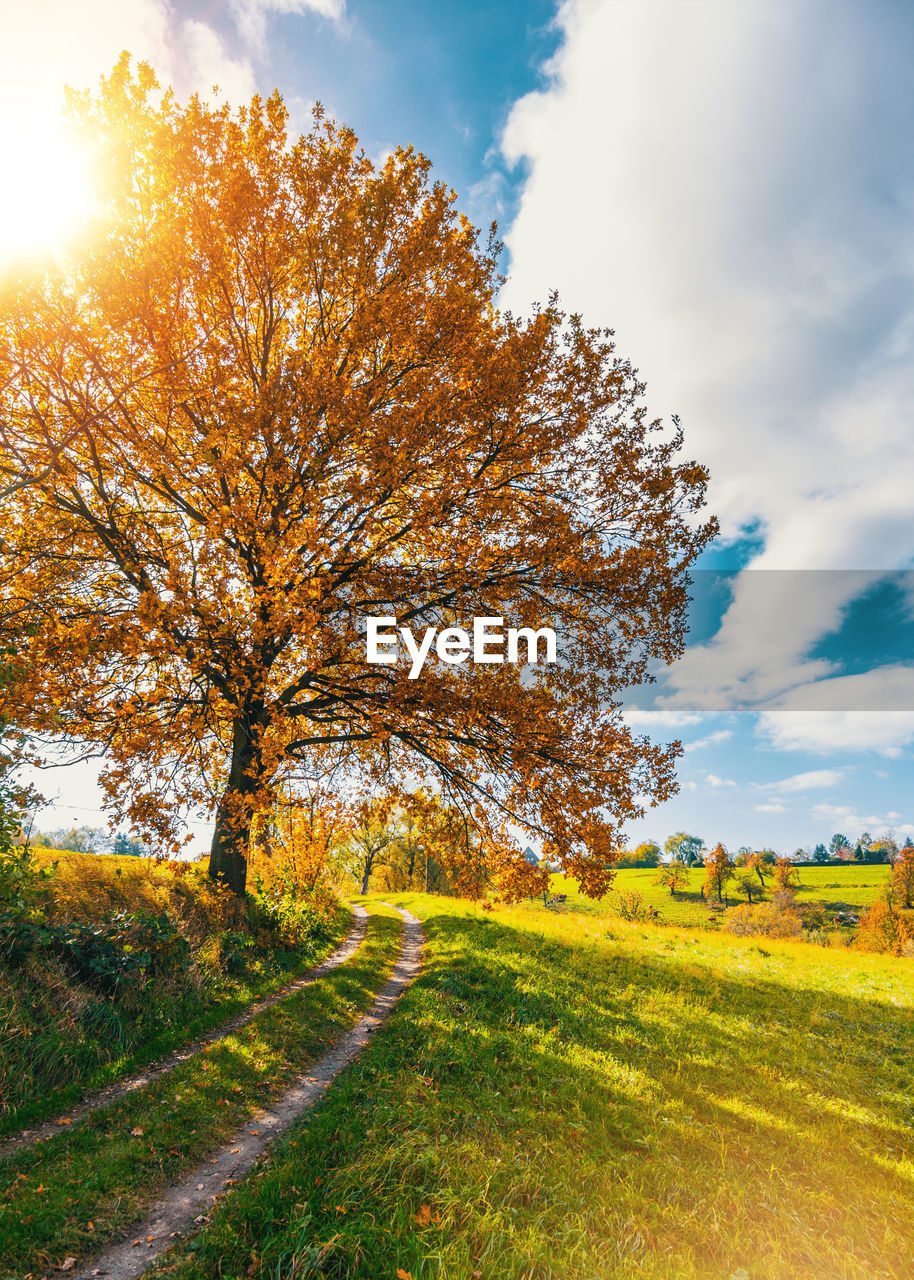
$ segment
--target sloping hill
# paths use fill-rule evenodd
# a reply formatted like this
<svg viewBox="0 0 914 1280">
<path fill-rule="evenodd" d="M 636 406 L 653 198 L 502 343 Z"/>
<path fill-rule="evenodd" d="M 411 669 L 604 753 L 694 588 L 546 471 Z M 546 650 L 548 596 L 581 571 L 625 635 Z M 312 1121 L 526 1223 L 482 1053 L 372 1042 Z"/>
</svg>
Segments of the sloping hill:
<svg viewBox="0 0 914 1280">
<path fill-rule="evenodd" d="M 266 1172 L 237 1188 L 169 1273 L 183 1280 L 241 1276 L 515 1280 L 691 1280 L 737 1276 L 744 1280 L 907 1280 L 914 1251 L 914 1161 L 911 1047 L 914 1042 L 914 963 L 909 960 L 681 929 L 632 926 L 579 914 L 559 915 L 531 907 L 489 914 L 452 901 L 409 895 L 392 899 L 423 918 L 428 939 L 425 970 L 365 1054 L 306 1123 L 291 1133 Z"/>
</svg>

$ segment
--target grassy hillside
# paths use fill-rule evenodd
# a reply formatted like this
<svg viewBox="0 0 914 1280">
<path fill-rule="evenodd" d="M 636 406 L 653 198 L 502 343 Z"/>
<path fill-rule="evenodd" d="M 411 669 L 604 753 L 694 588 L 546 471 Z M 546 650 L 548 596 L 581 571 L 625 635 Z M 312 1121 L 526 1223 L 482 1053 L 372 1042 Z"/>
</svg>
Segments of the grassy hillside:
<svg viewBox="0 0 914 1280">
<path fill-rule="evenodd" d="M 26 906 L 0 913 L 0 1135 L 62 1107 L 88 1087 L 103 1084 L 226 1018 L 257 997 L 270 993 L 327 951 L 344 930 L 349 914 L 331 897 L 284 914 L 266 902 L 241 904 L 209 882 L 201 866 L 139 859 L 40 850 L 34 862 L 53 874 L 29 883 Z"/>
<path fill-rule="evenodd" d="M 613 891 L 605 901 L 595 902 L 580 894 L 575 883 L 566 876 L 553 876 L 552 892 L 567 894 L 567 909 L 603 915 L 611 908 L 615 891 L 635 891 L 659 911 L 663 923 L 701 927 L 715 914 L 716 901 L 707 905 L 700 892 L 705 873 L 703 868 L 692 869 L 686 885 L 672 897 L 667 889 L 652 883 L 657 873 L 653 869 L 622 868 L 616 874 Z M 839 911 L 858 911 L 870 905 L 890 879 L 891 869 L 886 865 L 847 865 L 843 866 L 803 867 L 797 869 L 800 881 L 797 897 L 798 904 L 821 902 L 832 916 Z M 728 899 L 731 906 L 748 900 L 730 884 Z M 773 886 L 773 877 L 767 876 L 767 897 Z"/>
<path fill-rule="evenodd" d="M 914 964 L 911 960 L 670 927 L 635 926 L 583 912 L 555 913 L 531 906 L 489 913 L 449 900 L 395 895 L 392 899 L 423 917 L 428 937 L 425 971 L 325 1102 L 278 1150 L 269 1168 L 236 1190 L 168 1274 L 181 1280 L 330 1277 L 349 1280 L 596 1280 L 908 1280 L 914 1248 L 914 1067 Z"/>
</svg>

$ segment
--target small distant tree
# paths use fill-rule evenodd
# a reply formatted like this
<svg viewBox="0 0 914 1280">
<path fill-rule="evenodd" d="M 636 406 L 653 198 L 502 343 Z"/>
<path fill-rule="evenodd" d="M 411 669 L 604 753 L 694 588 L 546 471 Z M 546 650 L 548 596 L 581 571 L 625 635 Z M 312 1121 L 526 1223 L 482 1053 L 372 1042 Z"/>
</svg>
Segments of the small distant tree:
<svg viewBox="0 0 914 1280">
<path fill-rule="evenodd" d="M 634 852 L 634 857 L 636 861 L 650 865 L 656 866 L 660 863 L 661 853 L 660 847 L 654 840 L 647 840 L 638 845 Z"/>
<path fill-rule="evenodd" d="M 737 876 L 736 885 L 736 889 L 747 897 L 749 903 L 753 904 L 753 893 L 757 899 L 761 898 L 762 891 L 756 883 L 752 875 L 745 871 Z"/>
<path fill-rule="evenodd" d="M 676 860 L 689 867 L 700 861 L 702 851 L 705 843 L 701 837 L 679 831 L 668 837 L 663 848 L 668 858 Z"/>
<path fill-rule="evenodd" d="M 854 849 L 854 860 L 858 863 L 863 863 L 865 860 L 864 850 L 862 844 L 858 842 Z"/>
<path fill-rule="evenodd" d="M 829 849 L 831 856 L 837 856 L 840 850 L 848 847 L 850 843 L 846 835 L 839 833 L 835 833 L 831 838 L 829 845 Z"/>
<path fill-rule="evenodd" d="M 865 850 L 865 862 L 875 864 L 893 864 L 898 851 L 896 842 L 890 837 L 881 837 L 874 840 Z"/>
<path fill-rule="evenodd" d="M 142 857 L 148 855 L 148 851 L 139 839 L 133 838 L 122 832 L 118 832 L 113 838 L 111 852 L 118 856 Z"/>
<path fill-rule="evenodd" d="M 776 886 L 779 891 L 791 891 L 797 888 L 800 882 L 798 871 L 789 858 L 781 858 L 776 861 L 774 867 L 774 874 Z"/>
<path fill-rule="evenodd" d="M 907 909 L 914 906 L 914 847 L 906 846 L 899 850 L 894 863 L 892 874 L 892 888 L 893 902 L 895 906 Z"/>
<path fill-rule="evenodd" d="M 249 859 L 258 889 L 269 894 L 285 891 L 312 893 L 324 875 L 334 857 L 351 833 L 351 815 L 347 806 L 334 791 L 318 780 L 313 780 L 307 787 L 296 791 L 283 790 L 278 795 L 271 811 L 256 815 L 251 828 Z"/>
<path fill-rule="evenodd" d="M 103 829 L 85 825 L 77 827 L 57 829 L 48 833 L 49 847 L 64 851 L 98 854 L 107 851 L 111 846 L 111 841 Z"/>
<path fill-rule="evenodd" d="M 689 877 L 689 870 L 682 862 L 674 861 L 661 864 L 658 869 L 658 873 L 652 883 L 661 885 L 669 889 L 671 896 L 674 896 L 680 887 L 688 883 Z"/>
<path fill-rule="evenodd" d="M 824 864 L 828 862 L 829 858 L 828 850 L 824 844 L 817 843 L 813 852 L 813 861 L 819 864 Z"/>
<path fill-rule="evenodd" d="M 709 897 L 711 893 L 716 892 L 719 902 L 723 902 L 723 890 L 735 874 L 734 864 L 723 844 L 718 844 L 711 852 L 706 854 L 704 862 L 706 874 L 703 889 L 705 896 Z"/>
<path fill-rule="evenodd" d="M 343 863 L 360 883 L 360 894 L 367 894 L 371 873 L 381 866 L 388 865 L 393 854 L 399 847 L 400 833 L 389 821 L 389 807 L 386 801 L 365 801 L 357 806 L 351 834 L 346 846 Z"/>
<path fill-rule="evenodd" d="M 755 873 L 763 890 L 765 886 L 765 877 L 773 859 L 769 859 L 767 851 L 751 851 L 747 856 L 745 865 L 751 871 Z"/>
</svg>

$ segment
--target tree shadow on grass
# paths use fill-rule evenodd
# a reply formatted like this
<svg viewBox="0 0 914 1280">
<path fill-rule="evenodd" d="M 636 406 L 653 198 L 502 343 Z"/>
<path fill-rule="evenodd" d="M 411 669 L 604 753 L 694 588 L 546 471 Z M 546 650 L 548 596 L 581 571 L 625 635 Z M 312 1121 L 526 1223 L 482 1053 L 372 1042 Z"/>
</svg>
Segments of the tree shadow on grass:
<svg viewBox="0 0 914 1280">
<path fill-rule="evenodd" d="M 757 973 L 720 974 L 693 963 L 575 946 L 491 920 L 442 914 L 427 919 L 427 966 L 368 1050 L 276 1154 L 272 1171 L 246 1195 L 229 1201 L 176 1275 L 244 1274 L 254 1254 L 262 1273 L 278 1280 L 316 1276 L 363 1280 L 404 1270 L 414 1277 L 464 1279 L 479 1269 L 486 1278 L 720 1277 L 746 1266 L 752 1279 L 906 1277 L 911 1246 L 912 1185 L 894 1159 L 910 1147 L 909 1048 L 914 1022 L 911 1012 L 881 1000 L 797 987 Z"/>
</svg>

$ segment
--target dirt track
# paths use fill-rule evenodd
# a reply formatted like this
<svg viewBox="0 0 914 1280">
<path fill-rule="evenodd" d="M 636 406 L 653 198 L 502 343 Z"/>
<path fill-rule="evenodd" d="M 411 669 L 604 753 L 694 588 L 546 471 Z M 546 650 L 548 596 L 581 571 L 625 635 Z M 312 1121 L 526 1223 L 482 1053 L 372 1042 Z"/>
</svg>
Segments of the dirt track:
<svg viewBox="0 0 914 1280">
<path fill-rule="evenodd" d="M 256 1016 L 329 973 L 352 956 L 364 939 L 367 930 L 368 914 L 361 906 L 353 905 L 355 919 L 351 929 L 339 947 L 326 958 L 270 996 L 246 1007 L 240 1014 L 126 1079 L 89 1094 L 73 1107 L 31 1129 L 27 1129 L 0 1141 L 0 1160 L 16 1151 L 33 1146 L 60 1133 L 62 1127 L 72 1128 L 92 1113 L 111 1105 L 130 1093 L 142 1088 L 248 1023 Z"/>
<path fill-rule="evenodd" d="M 398 997 L 417 976 L 421 965 L 422 933 L 420 922 L 408 912 L 398 908 L 405 922 L 404 940 L 392 976 L 378 993 L 370 1009 L 271 1109 L 256 1115 L 204 1162 L 171 1186 L 144 1221 L 134 1224 L 126 1238 L 114 1243 L 92 1261 L 70 1273 L 72 1280 L 133 1280 L 177 1240 L 202 1225 L 217 1200 L 250 1170 L 269 1144 L 319 1100 L 332 1081 L 368 1043 L 368 1037 L 390 1013 Z"/>
</svg>

